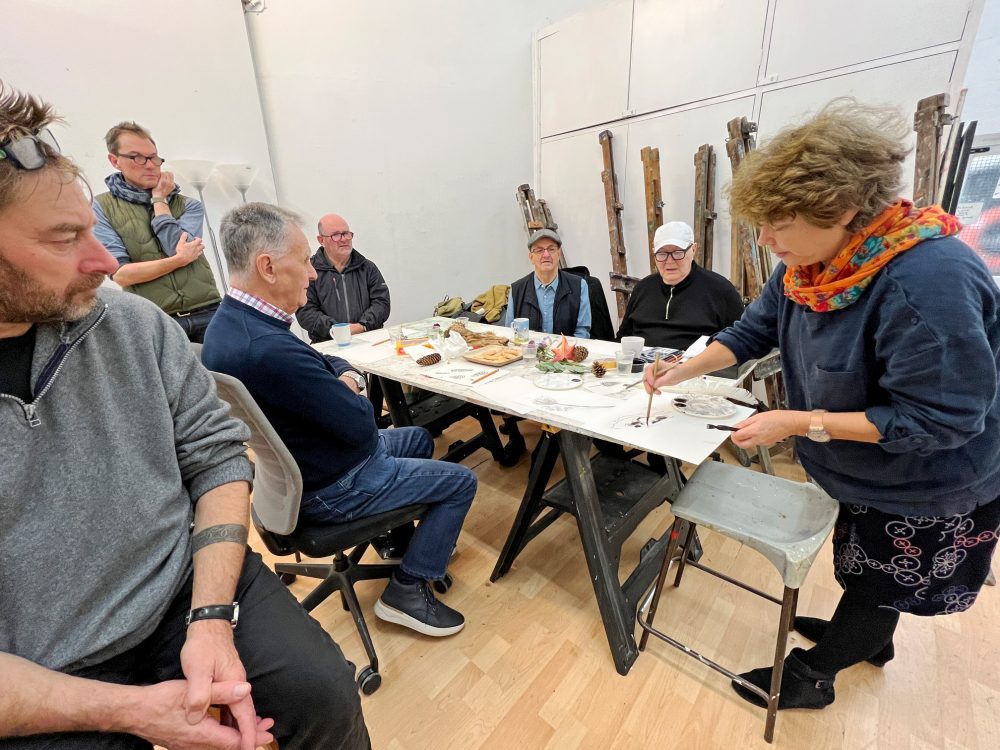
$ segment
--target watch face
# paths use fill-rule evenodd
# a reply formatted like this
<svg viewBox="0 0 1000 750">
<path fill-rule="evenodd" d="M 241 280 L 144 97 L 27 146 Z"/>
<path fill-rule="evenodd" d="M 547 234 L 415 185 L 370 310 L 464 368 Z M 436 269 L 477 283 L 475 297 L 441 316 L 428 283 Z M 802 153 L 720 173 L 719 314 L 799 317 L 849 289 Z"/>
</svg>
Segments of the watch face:
<svg viewBox="0 0 1000 750">
<path fill-rule="evenodd" d="M 809 439 L 815 442 L 823 443 L 830 442 L 831 438 L 830 434 L 825 429 L 822 428 L 818 429 L 810 429 L 808 435 Z"/>
</svg>

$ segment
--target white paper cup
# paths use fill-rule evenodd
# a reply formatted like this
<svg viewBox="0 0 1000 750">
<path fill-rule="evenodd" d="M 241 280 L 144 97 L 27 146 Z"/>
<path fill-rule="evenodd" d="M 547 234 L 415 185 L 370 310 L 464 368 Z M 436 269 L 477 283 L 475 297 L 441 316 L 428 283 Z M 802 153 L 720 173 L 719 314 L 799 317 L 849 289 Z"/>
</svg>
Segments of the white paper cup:
<svg viewBox="0 0 1000 750">
<path fill-rule="evenodd" d="M 637 336 L 626 336 L 621 338 L 621 346 L 622 350 L 631 352 L 633 357 L 634 358 L 638 358 L 641 354 L 645 344 L 644 338 Z"/>
</svg>

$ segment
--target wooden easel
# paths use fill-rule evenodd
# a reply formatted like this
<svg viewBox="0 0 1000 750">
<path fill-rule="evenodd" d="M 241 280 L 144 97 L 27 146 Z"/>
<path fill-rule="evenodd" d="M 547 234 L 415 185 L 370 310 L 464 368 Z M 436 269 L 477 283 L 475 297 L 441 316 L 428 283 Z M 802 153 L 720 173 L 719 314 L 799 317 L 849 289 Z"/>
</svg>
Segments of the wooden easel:
<svg viewBox="0 0 1000 750">
<path fill-rule="evenodd" d="M 639 280 L 628 275 L 626 251 L 623 236 L 621 217 L 623 206 L 619 199 L 618 186 L 615 174 L 612 147 L 612 134 L 610 130 L 599 132 L 599 140 L 602 148 L 604 168 L 601 174 L 604 187 L 612 265 L 610 276 L 610 287 L 616 294 L 617 308 L 619 321 L 623 319 L 629 296 Z"/>
<path fill-rule="evenodd" d="M 764 283 L 771 273 L 770 255 L 759 250 L 756 241 L 756 233 L 753 227 L 742 221 L 732 220 L 731 280 L 747 303 L 755 299 L 760 295 Z M 734 175 L 748 152 L 755 148 L 756 123 L 747 121 L 744 117 L 731 119 L 727 124 L 727 137 L 726 147 Z"/>
<path fill-rule="evenodd" d="M 516 199 L 521 210 L 525 225 L 526 232 L 529 236 L 537 230 L 545 228 L 557 230 L 558 226 L 554 221 L 546 201 L 542 199 L 537 199 L 529 184 L 523 184 L 517 187 Z M 564 252 L 559 254 L 559 267 L 564 269 L 567 265 Z"/>
<path fill-rule="evenodd" d="M 917 134 L 913 196 L 914 206 L 921 207 L 932 205 L 938 198 L 938 188 L 941 177 L 942 156 L 941 137 L 944 127 L 952 122 L 952 118 L 946 112 L 949 102 L 948 94 L 942 93 L 919 100 L 914 117 L 914 129 Z"/>
<path fill-rule="evenodd" d="M 692 226 L 698 249 L 696 262 L 707 270 L 712 270 L 714 243 L 714 223 L 717 216 L 715 209 L 715 190 L 716 158 L 713 147 L 709 144 L 703 144 L 694 155 L 695 179 L 694 213 Z"/>
<path fill-rule="evenodd" d="M 646 214 L 649 254 L 650 272 L 656 272 L 656 264 L 653 255 L 655 251 L 654 242 L 655 231 L 663 224 L 663 204 L 661 190 L 661 177 L 658 148 L 644 147 L 641 151 L 645 190 Z"/>
</svg>

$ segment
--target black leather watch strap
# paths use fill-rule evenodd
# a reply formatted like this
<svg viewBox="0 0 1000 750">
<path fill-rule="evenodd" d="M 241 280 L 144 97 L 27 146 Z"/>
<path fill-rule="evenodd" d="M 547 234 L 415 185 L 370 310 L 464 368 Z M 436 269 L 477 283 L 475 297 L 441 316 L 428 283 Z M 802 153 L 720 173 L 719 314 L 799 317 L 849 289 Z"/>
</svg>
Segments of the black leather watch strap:
<svg viewBox="0 0 1000 750">
<path fill-rule="evenodd" d="M 235 628 L 238 622 L 239 610 L 239 605 L 237 601 L 231 604 L 221 605 L 211 605 L 192 609 L 187 615 L 185 619 L 186 626 L 190 626 L 194 622 L 201 620 L 216 619 L 226 620 Z"/>
</svg>

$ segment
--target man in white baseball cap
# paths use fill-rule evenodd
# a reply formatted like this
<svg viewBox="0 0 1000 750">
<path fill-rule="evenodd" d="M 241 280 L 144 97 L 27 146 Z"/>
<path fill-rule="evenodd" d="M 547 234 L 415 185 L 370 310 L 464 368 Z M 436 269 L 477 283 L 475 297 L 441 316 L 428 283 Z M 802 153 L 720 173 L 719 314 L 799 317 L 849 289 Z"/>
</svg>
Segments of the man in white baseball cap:
<svg viewBox="0 0 1000 750">
<path fill-rule="evenodd" d="M 743 313 L 743 302 L 739 293 L 725 277 L 700 267 L 693 261 L 698 249 L 691 227 L 682 221 L 670 221 L 659 227 L 654 234 L 654 256 L 658 273 L 651 274 L 638 283 L 631 295 L 617 338 L 630 335 L 643 336 L 646 345 L 685 349 L 700 337 L 717 333 L 738 320 Z"/>
</svg>

